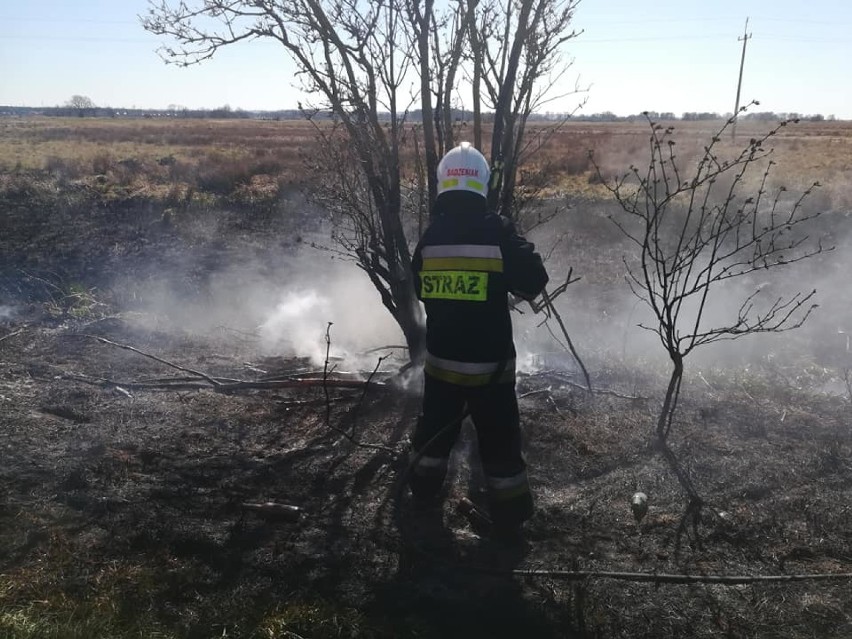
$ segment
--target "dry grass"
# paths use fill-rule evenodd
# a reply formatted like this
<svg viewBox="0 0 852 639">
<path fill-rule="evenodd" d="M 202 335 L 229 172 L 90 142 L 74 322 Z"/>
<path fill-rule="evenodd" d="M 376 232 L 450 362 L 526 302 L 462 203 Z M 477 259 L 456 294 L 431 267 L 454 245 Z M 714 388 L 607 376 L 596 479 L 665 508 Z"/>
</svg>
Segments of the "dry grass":
<svg viewBox="0 0 852 639">
<path fill-rule="evenodd" d="M 642 168 L 647 165 L 649 154 L 649 128 L 647 122 L 625 123 L 603 123 L 569 122 L 547 142 L 536 156 L 540 163 L 554 165 L 558 177 L 553 190 L 595 197 L 607 197 L 607 191 L 600 185 L 587 153 L 592 150 L 604 177 L 608 180 L 626 173 L 632 164 Z M 778 164 L 774 171 L 774 185 L 782 184 L 795 191 L 802 191 L 818 179 L 824 187 L 818 197 L 823 198 L 826 208 L 840 209 L 852 207 L 852 193 L 847 187 L 845 176 L 852 170 L 852 122 L 817 123 L 802 122 L 784 128 L 774 140 L 774 158 Z M 720 122 L 667 122 L 663 124 L 674 126 L 681 166 L 688 167 L 698 159 L 704 147 L 725 123 Z M 738 125 L 736 143 L 728 137 L 723 138 L 718 147 L 719 157 L 725 157 L 740 152 L 748 139 L 766 133 L 774 124 L 770 122 L 744 121 Z M 540 128 L 530 127 L 530 140 L 538 140 Z"/>
<path fill-rule="evenodd" d="M 301 122 L 186 120 L 182 121 L 92 119 L 32 119 L 0 122 L 0 171 L 7 173 L 44 172 L 56 180 L 80 182 L 101 190 L 105 198 L 122 199 L 133 196 L 162 200 L 183 196 L 187 190 L 219 196 L 235 195 L 251 198 L 277 197 L 278 191 L 304 178 L 302 158 L 314 142 L 311 125 Z"/>
<path fill-rule="evenodd" d="M 181 199 L 187 192 L 250 199 L 276 198 L 280 191 L 315 178 L 306 171 L 304 158 L 317 142 L 313 125 L 304 121 L 216 120 L 139 120 L 76 118 L 0 119 L 0 174 L 44 172 L 53 178 L 95 185 L 107 197 L 119 199 L 134 196 L 163 200 Z M 625 173 L 633 163 L 643 167 L 648 155 L 648 123 L 603 123 L 569 122 L 551 136 L 542 125 L 534 124 L 528 128 L 530 146 L 537 149 L 526 171 L 538 182 L 543 171 L 548 177 L 544 195 L 572 194 L 596 198 L 607 196 L 587 155 L 592 149 L 606 179 Z M 852 196 L 845 187 L 845 177 L 852 168 L 852 122 L 804 122 L 785 128 L 775 139 L 776 168 L 774 182 L 799 191 L 818 179 L 824 186 L 819 196 L 826 208 L 840 209 L 852 207 Z M 723 122 L 674 122 L 680 159 L 687 167 Z M 770 129 L 771 123 L 745 121 L 738 126 L 738 144 L 723 139 L 719 147 L 720 155 L 737 152 L 748 138 Z"/>
</svg>

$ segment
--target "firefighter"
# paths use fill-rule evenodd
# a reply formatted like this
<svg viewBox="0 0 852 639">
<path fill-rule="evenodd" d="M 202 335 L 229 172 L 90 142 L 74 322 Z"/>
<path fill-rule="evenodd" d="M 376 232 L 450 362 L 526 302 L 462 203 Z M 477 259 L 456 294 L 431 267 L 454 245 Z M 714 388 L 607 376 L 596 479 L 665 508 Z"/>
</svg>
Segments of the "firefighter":
<svg viewBox="0 0 852 639">
<path fill-rule="evenodd" d="M 413 255 L 412 268 L 419 298 L 424 302 L 427 319 L 427 345 L 423 407 L 412 441 L 412 467 L 409 483 L 415 503 L 426 506 L 438 504 L 447 470 L 450 452 L 459 435 L 463 418 L 469 413 L 476 428 L 478 448 L 486 480 L 489 511 L 496 530 L 516 532 L 534 511 L 524 458 L 515 385 L 515 352 L 508 299 L 508 293 L 530 300 L 540 294 L 549 278 L 533 245 L 520 236 L 510 220 L 488 212 L 486 206 L 490 174 L 489 165 L 481 153 L 465 141 L 445 155 L 438 167 L 438 193 L 431 221 Z"/>
</svg>

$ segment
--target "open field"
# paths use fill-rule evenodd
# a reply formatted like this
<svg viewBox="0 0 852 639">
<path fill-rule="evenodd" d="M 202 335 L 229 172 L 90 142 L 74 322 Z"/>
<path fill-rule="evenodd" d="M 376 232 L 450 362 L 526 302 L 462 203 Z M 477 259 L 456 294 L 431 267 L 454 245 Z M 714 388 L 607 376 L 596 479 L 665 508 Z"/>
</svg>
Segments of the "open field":
<svg viewBox="0 0 852 639">
<path fill-rule="evenodd" d="M 555 173 L 549 201 L 570 207 L 555 226 L 536 235 L 555 281 L 569 265 L 583 278 L 560 299 L 560 308 L 597 388 L 615 393 L 587 395 L 574 365 L 528 313 L 515 319 L 525 364 L 518 386 L 537 511 L 521 544 L 500 544 L 459 508 L 464 497 L 481 502 L 481 483 L 469 432 L 453 461 L 453 482 L 441 513 L 413 513 L 401 484 L 407 465 L 406 443 L 419 411 L 418 383 L 396 374 L 405 359 L 386 358 L 367 386 L 362 383 L 399 337 L 357 269 L 309 246 L 329 236 L 322 216 L 300 191 L 311 186 L 300 159 L 314 141 L 303 122 L 70 120 L 0 121 L 0 638 L 64 638 L 599 637 L 851 637 L 852 622 L 852 361 L 848 253 L 852 187 L 852 123 L 802 123 L 777 137 L 778 179 L 796 189 L 818 180 L 824 185 L 807 204 L 826 211 L 816 231 L 835 247 L 773 284 L 778 290 L 818 287 L 821 306 L 802 331 L 722 345 L 687 367 L 683 401 L 671 443 L 707 502 L 701 524 L 678 533 L 685 502 L 676 480 L 648 443 L 665 381 L 666 362 L 654 341 L 636 327 L 639 312 L 624 283 L 623 257 L 631 248 L 607 218 L 617 212 L 585 158 L 590 147 L 606 173 L 619 174 L 641 159 L 648 132 L 642 125 L 570 123 L 538 155 Z M 675 123 L 686 155 L 714 130 L 708 123 Z M 649 493 L 650 513 L 637 526 L 628 501 L 637 489 Z M 298 520 L 246 506 L 271 500 L 301 508 Z M 326 322 L 332 322 L 332 374 L 323 382 Z M 658 583 L 654 575 L 691 575 L 694 583 Z"/>
<path fill-rule="evenodd" d="M 274 198 L 318 176 L 306 175 L 305 160 L 315 142 L 313 125 L 304 121 L 107 119 L 79 118 L 10 119 L 0 120 L 0 167 L 5 175 L 39 171 L 55 179 L 83 181 L 98 189 L 103 197 L 125 198 L 136 197 L 167 199 L 186 195 L 187 188 L 197 195 L 236 196 L 245 199 Z M 607 177 L 626 173 L 631 163 L 641 164 L 647 156 L 648 123 L 603 123 L 567 122 L 556 134 L 548 134 L 542 125 L 531 125 L 528 138 L 538 149 L 531 163 L 533 169 L 545 166 L 553 178 L 549 193 L 569 192 L 600 196 L 604 190 L 594 183 L 594 170 L 587 155 L 591 149 Z M 803 188 L 818 177 L 825 185 L 843 184 L 852 168 L 852 122 L 803 122 L 780 131 L 774 145 L 778 163 L 777 180 L 791 188 Z M 722 122 L 666 122 L 676 127 L 683 157 L 691 157 L 722 127 Z M 744 121 L 738 126 L 738 137 L 742 142 L 769 129 L 771 123 Z M 848 193 L 828 185 L 825 196 L 836 209 L 852 206 Z M 742 148 L 723 139 L 722 149 Z M 461 124 L 459 136 L 463 139 L 467 127 Z"/>
</svg>

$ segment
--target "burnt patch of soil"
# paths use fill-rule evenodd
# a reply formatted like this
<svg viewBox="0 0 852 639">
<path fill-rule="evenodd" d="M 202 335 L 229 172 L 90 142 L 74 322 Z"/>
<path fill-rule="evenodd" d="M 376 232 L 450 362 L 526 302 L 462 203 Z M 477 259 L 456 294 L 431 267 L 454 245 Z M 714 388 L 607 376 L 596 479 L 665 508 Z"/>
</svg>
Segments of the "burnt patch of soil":
<svg viewBox="0 0 852 639">
<path fill-rule="evenodd" d="M 620 392 L 590 396 L 565 378 L 544 373 L 522 376 L 518 387 L 537 511 L 520 542 L 495 540 L 459 509 L 463 498 L 483 502 L 474 438 L 468 427 L 455 453 L 447 497 L 439 510 L 416 512 L 401 483 L 408 465 L 407 441 L 420 409 L 416 391 L 389 382 L 390 364 L 377 378 L 387 384 L 366 390 L 329 388 L 330 404 L 321 385 L 221 391 L 197 376 L 94 338 L 127 345 L 218 379 L 254 379 L 253 375 L 304 375 L 306 361 L 261 357 L 230 336 L 177 332 L 134 321 L 132 315 L 75 306 L 56 313 L 50 286 L 31 278 L 62 269 L 89 288 L 108 284 L 102 273 L 86 275 L 87 263 L 129 275 L 159 250 L 178 280 L 191 273 L 189 291 L 204 289 L 204 277 L 247 246 L 274 253 L 262 231 L 228 235 L 223 257 L 221 233 L 204 236 L 201 227 L 183 234 L 160 234 L 154 214 L 137 232 L 145 236 L 135 259 L 119 224 L 93 223 L 89 239 L 60 239 L 61 216 L 43 221 L 70 250 L 53 255 L 41 227 L 3 238 L 3 304 L 13 308 L 0 321 L 0 635 L 39 636 L 39 622 L 65 636 L 284 637 L 845 637 L 852 633 L 852 585 L 846 580 L 777 582 L 654 584 L 654 574 L 783 576 L 846 573 L 852 561 L 852 452 L 848 399 L 754 374 L 749 378 L 719 375 L 707 383 L 686 384 L 671 446 L 707 502 L 699 526 L 680 528 L 686 501 L 666 464 L 649 446 L 659 384 L 613 365 L 592 375 L 596 385 Z M 245 506 L 270 502 L 296 506 L 300 517 L 278 517 Z M 600 574 L 570 580 L 563 571 L 644 574 L 649 582 L 631 582 Z M 628 502 L 638 489 L 649 495 L 649 513 L 637 523 Z M 178 259 L 195 242 L 190 261 Z M 124 247 L 107 256 L 110 241 Z"/>
</svg>

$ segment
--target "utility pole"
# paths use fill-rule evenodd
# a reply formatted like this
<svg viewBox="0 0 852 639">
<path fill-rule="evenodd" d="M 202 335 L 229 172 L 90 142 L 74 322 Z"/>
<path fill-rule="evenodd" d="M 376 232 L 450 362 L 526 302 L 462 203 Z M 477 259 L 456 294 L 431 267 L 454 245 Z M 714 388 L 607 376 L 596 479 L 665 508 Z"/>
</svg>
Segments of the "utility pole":
<svg viewBox="0 0 852 639">
<path fill-rule="evenodd" d="M 740 97 L 743 72 L 747 41 L 752 37 L 752 34 L 748 33 L 748 16 L 745 23 L 744 35 L 737 40 L 743 42 L 741 61 L 739 72 L 739 76 L 736 97 L 732 128 L 732 140 L 735 140 L 736 130 L 736 125 L 739 114 Z"/>
</svg>

